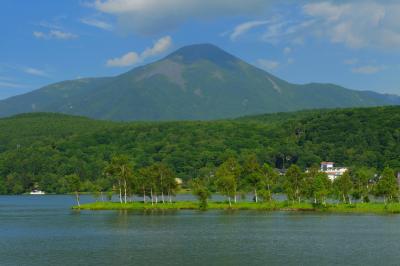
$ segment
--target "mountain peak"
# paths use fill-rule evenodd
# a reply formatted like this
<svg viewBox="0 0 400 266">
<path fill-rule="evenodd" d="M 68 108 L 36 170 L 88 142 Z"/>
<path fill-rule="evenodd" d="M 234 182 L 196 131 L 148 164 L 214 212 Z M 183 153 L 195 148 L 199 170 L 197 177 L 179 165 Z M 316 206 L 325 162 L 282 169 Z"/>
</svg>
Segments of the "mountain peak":
<svg viewBox="0 0 400 266">
<path fill-rule="evenodd" d="M 228 53 L 222 49 L 215 45 L 208 43 L 204 43 L 202 44 L 196 44 L 185 46 L 177 50 L 168 56 L 166 58 L 176 61 L 181 61 L 187 64 L 190 64 L 200 60 L 207 60 L 212 62 L 218 65 L 225 65 L 228 63 L 234 62 L 239 59 Z"/>
</svg>

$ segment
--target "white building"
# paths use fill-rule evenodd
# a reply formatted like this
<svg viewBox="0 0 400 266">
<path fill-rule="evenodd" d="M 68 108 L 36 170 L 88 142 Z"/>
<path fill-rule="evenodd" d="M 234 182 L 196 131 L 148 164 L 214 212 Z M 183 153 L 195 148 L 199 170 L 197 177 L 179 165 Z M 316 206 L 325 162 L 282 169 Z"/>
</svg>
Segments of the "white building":
<svg viewBox="0 0 400 266">
<path fill-rule="evenodd" d="M 321 162 L 320 171 L 326 173 L 328 177 L 331 181 L 334 181 L 337 177 L 342 176 L 347 170 L 348 172 L 348 168 L 344 167 L 335 167 L 335 163 L 333 162 Z"/>
</svg>

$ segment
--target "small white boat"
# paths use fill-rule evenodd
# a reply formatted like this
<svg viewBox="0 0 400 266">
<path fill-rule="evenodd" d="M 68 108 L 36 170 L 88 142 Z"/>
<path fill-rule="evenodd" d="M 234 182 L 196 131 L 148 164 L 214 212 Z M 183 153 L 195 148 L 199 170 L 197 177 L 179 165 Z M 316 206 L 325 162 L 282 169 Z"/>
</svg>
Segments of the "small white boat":
<svg viewBox="0 0 400 266">
<path fill-rule="evenodd" d="M 45 192 L 40 190 L 34 190 L 30 192 L 30 195 L 45 195 Z"/>
</svg>

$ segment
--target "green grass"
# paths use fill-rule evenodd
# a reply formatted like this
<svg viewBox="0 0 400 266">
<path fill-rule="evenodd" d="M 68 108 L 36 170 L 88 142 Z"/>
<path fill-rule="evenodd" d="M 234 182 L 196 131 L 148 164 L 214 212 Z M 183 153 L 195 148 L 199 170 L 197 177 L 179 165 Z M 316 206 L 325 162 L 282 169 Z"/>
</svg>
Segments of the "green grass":
<svg viewBox="0 0 400 266">
<path fill-rule="evenodd" d="M 386 205 L 382 203 L 369 203 L 345 204 L 332 204 L 325 206 L 315 206 L 310 203 L 303 202 L 299 203 L 278 202 L 277 201 L 263 203 L 245 202 L 236 203 L 231 206 L 226 202 L 210 202 L 208 206 L 208 210 L 249 210 L 272 211 L 306 211 L 327 212 L 350 213 L 375 213 L 379 214 L 392 213 L 400 213 L 400 203 L 392 203 Z M 74 205 L 73 209 L 90 210 L 199 210 L 199 203 L 186 201 L 185 202 L 163 203 L 154 204 L 138 202 L 123 204 L 116 202 L 99 202 L 84 204 L 79 207 Z"/>
</svg>

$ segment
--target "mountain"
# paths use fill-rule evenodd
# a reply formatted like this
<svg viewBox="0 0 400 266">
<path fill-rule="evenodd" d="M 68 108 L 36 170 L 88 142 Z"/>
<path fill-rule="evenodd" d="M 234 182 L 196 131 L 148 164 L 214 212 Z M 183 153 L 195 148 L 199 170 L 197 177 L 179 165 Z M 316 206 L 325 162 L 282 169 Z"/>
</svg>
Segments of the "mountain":
<svg viewBox="0 0 400 266">
<path fill-rule="evenodd" d="M 115 77 L 81 79 L 56 83 L 28 93 L 0 101 L 0 117 L 9 116 L 14 114 L 30 112 L 58 112 L 100 119 L 121 120 L 199 120 L 229 118 L 264 113 L 293 111 L 304 109 L 365 106 L 394 105 L 400 104 L 400 97 L 365 91 L 354 91 L 336 85 L 315 83 L 302 85 L 291 84 L 247 63 L 211 44 L 198 44 L 184 47 L 156 62 L 135 69 Z"/>
</svg>

